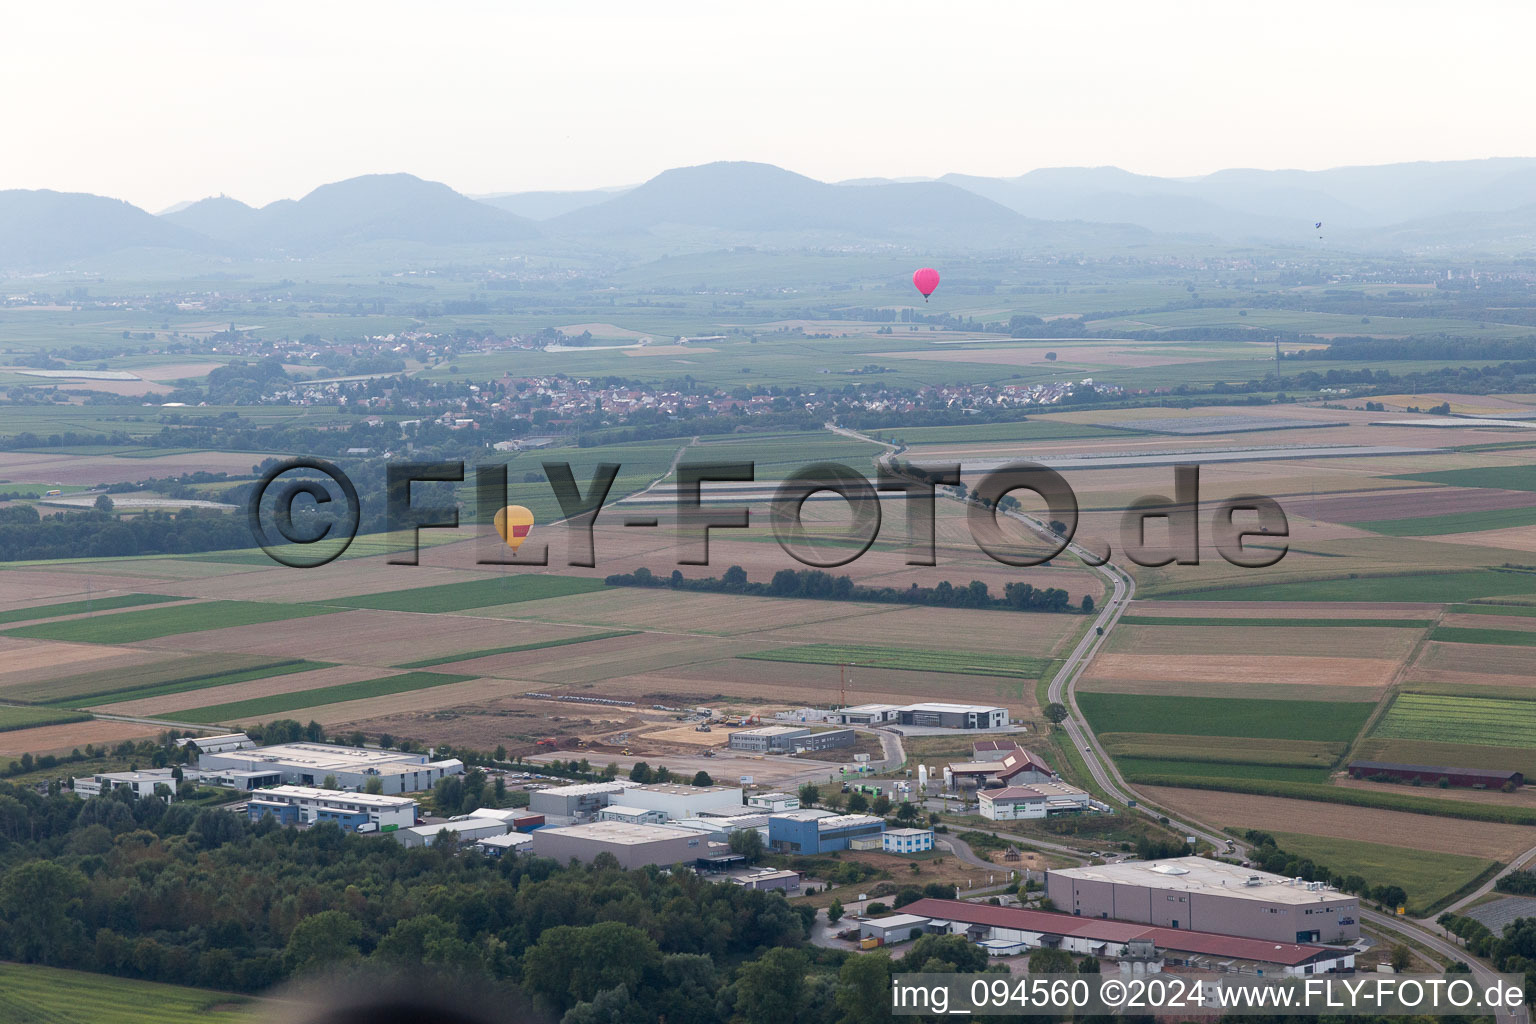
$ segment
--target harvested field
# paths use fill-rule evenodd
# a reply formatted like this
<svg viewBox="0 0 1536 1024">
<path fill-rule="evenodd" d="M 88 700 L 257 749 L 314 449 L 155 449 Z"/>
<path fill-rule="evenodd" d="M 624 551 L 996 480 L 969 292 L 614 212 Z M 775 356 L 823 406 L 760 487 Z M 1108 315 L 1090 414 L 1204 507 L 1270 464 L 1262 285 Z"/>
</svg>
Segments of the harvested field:
<svg viewBox="0 0 1536 1024">
<path fill-rule="evenodd" d="M 1402 784 L 1373 782 L 1365 779 L 1357 780 L 1344 775 L 1339 777 L 1335 782 L 1338 787 L 1386 793 L 1407 793 L 1419 797 L 1502 806 L 1536 807 L 1536 787 L 1527 786 L 1507 794 L 1497 790 L 1482 790 L 1464 787 L 1452 787 L 1445 789 L 1432 785 L 1413 787 Z"/>
<path fill-rule="evenodd" d="M 1439 621 L 1440 626 L 1458 629 L 1485 629 L 1530 632 L 1536 634 L 1536 614 L 1530 614 L 1531 609 L 1524 609 L 1528 614 L 1497 614 L 1491 608 L 1488 612 L 1479 614 L 1470 610 L 1479 606 L 1464 605 L 1450 609 Z M 1522 609 L 1514 609 L 1518 613 Z"/>
<path fill-rule="evenodd" d="M 282 714 L 310 705 L 368 699 L 438 687 L 464 681 L 467 677 L 452 674 L 419 671 L 398 673 L 327 687 L 262 696 L 255 696 L 221 704 L 205 705 L 177 712 L 172 716 L 180 720 L 199 722 L 231 721 L 235 719 L 254 720 Z"/>
<path fill-rule="evenodd" d="M 979 652 L 1045 657 L 1060 655 L 1078 630 L 1088 625 L 1084 616 L 1070 614 L 987 611 L 941 608 L 916 608 L 886 606 L 863 606 L 882 610 L 874 613 L 804 625 L 787 626 L 759 634 L 754 639 L 790 644 L 920 645 L 937 648 L 957 648 Z M 817 604 L 822 602 L 789 602 L 797 604 Z"/>
<path fill-rule="evenodd" d="M 586 593 L 604 589 L 600 581 L 576 577 L 522 574 L 477 578 L 473 580 L 329 599 L 330 603 L 352 608 L 426 613 L 459 612 L 486 607 L 498 607 L 519 603 Z"/>
<path fill-rule="evenodd" d="M 1528 526 L 1514 526 L 1506 528 L 1438 535 L 1434 538 L 1437 543 L 1449 543 L 1526 552 L 1536 552 L 1536 527 Z"/>
<path fill-rule="evenodd" d="M 218 676 L 271 664 L 282 659 L 234 655 L 195 655 L 117 648 L 112 650 L 111 667 L 62 675 L 51 673 L 26 683 L 18 682 L 4 690 L 5 698 L 19 701 L 52 703 L 122 693 L 128 690 L 180 681 Z"/>
<path fill-rule="evenodd" d="M 127 460 L 114 456 L 73 456 L 49 453 L 11 452 L 0 453 L 0 477 L 13 480 L 35 480 L 53 482 L 63 485 L 91 485 L 149 478 L 173 477 L 200 471 L 249 474 L 252 465 L 267 457 L 266 453 L 193 452 Z"/>
<path fill-rule="evenodd" d="M 1477 686 L 1536 687 L 1536 659 L 1528 648 L 1510 645 L 1444 643 L 1428 643 L 1410 670 L 1409 677 L 1413 681 L 1439 682 Z"/>
<path fill-rule="evenodd" d="M 539 687 L 501 679 L 477 679 L 418 690 L 297 709 L 284 713 L 283 717 L 295 717 L 302 721 L 316 720 L 326 727 L 339 726 L 369 719 L 424 712 L 434 715 L 452 712 L 464 705 L 528 691 Z"/>
<path fill-rule="evenodd" d="M 480 659 L 453 666 L 457 670 L 498 677 L 531 680 L 572 687 L 600 683 L 622 685 L 622 681 L 633 674 L 665 670 L 691 664 L 720 662 L 723 657 L 719 642 L 701 637 L 638 633 L 574 646 L 575 648 L 524 652 Z"/>
<path fill-rule="evenodd" d="M 207 599 L 232 599 L 287 602 L 301 599 L 313 603 L 327 603 L 338 599 L 399 589 L 403 583 L 424 587 L 483 580 L 483 573 L 425 565 L 410 567 L 391 566 L 383 558 L 339 559 L 319 568 L 304 570 L 302 585 L 296 585 L 294 570 L 268 562 L 245 571 L 227 567 L 224 574 L 208 578 L 184 581 L 175 586 L 175 593 Z"/>
<path fill-rule="evenodd" d="M 1444 818 L 1404 812 L 1324 803 L 1316 801 L 1215 791 L 1149 786 L 1142 789 L 1150 799 L 1172 811 L 1222 825 L 1278 831 L 1292 830 L 1304 823 L 1309 834 L 1355 840 L 1364 835 L 1381 844 L 1444 853 L 1469 855 L 1505 862 L 1532 845 L 1530 827 Z"/>
<path fill-rule="evenodd" d="M 1319 608 L 1309 603 L 1287 602 L 1281 603 L 1180 600 L 1176 603 L 1148 600 L 1135 600 L 1130 605 L 1127 614 L 1142 617 L 1204 617 L 1231 621 L 1233 625 L 1239 625 L 1244 618 L 1269 619 L 1295 618 L 1310 619 L 1319 616 Z M 1329 618 L 1349 620 L 1426 620 L 1424 604 L 1362 603 L 1333 602 L 1325 608 Z"/>
<path fill-rule="evenodd" d="M 624 628 L 731 636 L 803 624 L 879 615 L 891 606 L 827 601 L 817 601 L 627 588 L 613 588 L 589 594 L 480 610 L 479 615 Z"/>
<path fill-rule="evenodd" d="M 1354 523 L 1480 512 L 1530 507 L 1529 492 L 1465 487 L 1406 487 L 1400 490 L 1377 491 L 1309 500 L 1288 499 L 1285 503 L 1286 514 L 1338 523 Z"/>
<path fill-rule="evenodd" d="M 1234 696 L 1241 695 L 1247 685 L 1258 683 L 1330 687 L 1379 688 L 1389 684 L 1400 662 L 1388 658 L 1332 657 L 1313 657 L 1289 655 L 1267 655 L 1257 662 L 1252 655 L 1177 655 L 1170 646 L 1169 653 L 1153 655 L 1108 653 L 1097 655 L 1084 677 L 1085 688 L 1101 689 L 1100 683 L 1159 680 L 1227 685 Z M 1283 629 L 1255 631 L 1257 637 Z M 1318 630 L 1319 635 L 1350 630 Z"/>
<path fill-rule="evenodd" d="M 98 720 L 71 723 L 0 732 L 0 757 L 15 758 L 23 754 L 69 753 L 72 749 L 84 747 L 88 744 L 113 744 L 126 740 L 154 736 L 164 731 L 163 727 L 136 723 Z"/>
<path fill-rule="evenodd" d="M 396 673 L 372 667 L 350 666 L 333 666 L 326 668 L 152 697 L 148 697 L 95 706 L 95 710 L 113 714 L 141 717 L 163 717 L 172 712 L 250 699 L 254 699 L 387 677 Z"/>
<path fill-rule="evenodd" d="M 0 698 L 26 701 L 47 699 L 48 689 L 38 691 L 33 684 L 59 677 L 92 665 L 110 662 L 115 668 L 124 668 L 133 663 L 142 663 L 162 656 L 143 654 L 122 659 L 123 651 L 95 645 L 75 644 L 0 637 Z"/>
<path fill-rule="evenodd" d="M 497 620 L 457 615 L 429 615 L 401 612 L 359 610 L 256 626 L 240 626 L 179 636 L 155 645 L 193 651 L 217 651 L 280 656 L 299 656 L 340 663 L 391 667 L 402 662 L 495 646 L 503 646 L 540 639 L 544 632 L 537 624 L 501 622 Z M 555 635 L 568 635 L 568 630 L 556 628 Z"/>
<path fill-rule="evenodd" d="M 568 637 L 549 638 L 545 640 L 463 652 L 404 663 L 395 667 L 407 669 L 427 668 L 457 663 L 478 662 L 496 657 L 591 642 L 632 635 L 632 631 L 599 631 L 575 633 Z M 471 675 L 493 674 L 476 670 Z"/>
<path fill-rule="evenodd" d="M 5 596 L 0 607 L 8 610 L 27 609 L 63 601 L 84 600 L 89 597 L 110 598 L 137 591 L 143 584 L 143 580 L 131 575 L 117 575 L 105 570 L 111 568 L 103 563 L 95 563 L 96 572 L 91 573 L 89 583 L 83 575 L 60 568 L 7 568 L 0 571 L 0 588 Z"/>
<path fill-rule="evenodd" d="M 1268 659 L 1306 652 L 1309 660 L 1322 658 L 1363 659 L 1398 664 L 1410 654 L 1421 633 L 1417 630 L 1374 628 L 1330 627 L 1324 628 L 1290 627 L 1237 628 L 1223 627 L 1144 625 L 1119 625 L 1105 647 L 1106 653 L 1132 653 L 1140 657 L 1168 655 L 1178 658 L 1199 651 L 1198 657 L 1238 656 Z M 1368 671 L 1352 679 L 1356 685 L 1370 685 L 1386 681 L 1376 673 Z M 1326 676 L 1315 681 L 1324 685 L 1340 685 L 1340 677 Z"/>
<path fill-rule="evenodd" d="M 14 608 L 8 611 L 0 611 L 0 624 L 6 624 L 72 616 L 81 616 L 99 612 L 108 612 L 131 607 L 172 602 L 179 599 L 170 596 L 148 594 L 130 593 L 107 597 L 95 597 L 87 599 L 49 604 L 36 604 Z"/>
</svg>

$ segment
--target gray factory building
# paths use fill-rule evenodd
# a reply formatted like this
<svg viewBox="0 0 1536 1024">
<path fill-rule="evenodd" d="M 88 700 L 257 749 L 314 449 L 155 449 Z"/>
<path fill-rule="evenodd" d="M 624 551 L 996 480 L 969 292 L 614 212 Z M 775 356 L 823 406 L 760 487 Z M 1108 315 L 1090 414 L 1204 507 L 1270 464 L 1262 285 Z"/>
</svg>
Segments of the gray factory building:
<svg viewBox="0 0 1536 1024">
<path fill-rule="evenodd" d="M 852 730 L 842 729 L 815 731 L 805 727 L 774 725 L 732 733 L 729 739 L 730 749 L 754 753 L 791 752 L 798 750 L 818 751 L 853 745 L 856 737 Z"/>
<path fill-rule="evenodd" d="M 586 824 L 536 829 L 532 834 L 532 854 L 564 863 L 572 859 L 590 864 L 601 853 L 612 854 L 623 868 L 630 869 L 652 865 L 690 864 L 715 852 L 706 833 L 670 825 L 636 824 L 614 821 L 602 821 Z"/>
<path fill-rule="evenodd" d="M 1116 919 L 1168 928 L 1186 929 L 1286 943 L 1347 943 L 1359 938 L 1359 899 L 1319 883 L 1310 883 L 1198 857 L 1156 860 L 1052 870 L 1047 873 L 1046 894 L 1058 909 L 1086 918 Z"/>
</svg>

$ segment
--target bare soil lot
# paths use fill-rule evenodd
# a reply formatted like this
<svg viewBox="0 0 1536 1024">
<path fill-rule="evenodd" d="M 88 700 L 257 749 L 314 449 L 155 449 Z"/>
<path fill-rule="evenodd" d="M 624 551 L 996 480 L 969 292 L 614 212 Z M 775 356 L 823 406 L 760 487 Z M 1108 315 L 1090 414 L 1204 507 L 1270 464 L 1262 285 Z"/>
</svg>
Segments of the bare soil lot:
<svg viewBox="0 0 1536 1024">
<path fill-rule="evenodd" d="M 1529 827 L 1453 819 L 1393 811 L 1256 795 L 1162 787 L 1143 787 L 1148 797 L 1176 812 L 1188 814 L 1225 825 L 1265 830 L 1294 831 L 1346 839 L 1368 838 L 1370 842 L 1438 852 L 1481 856 L 1505 862 L 1532 845 L 1532 831 Z"/>
<path fill-rule="evenodd" d="M 101 720 L 93 720 L 66 724 L 0 732 L 0 757 L 15 758 L 23 754 L 67 753 L 76 748 L 83 748 L 88 744 L 102 745 L 157 735 L 165 730 L 161 727 L 142 724 Z"/>
</svg>

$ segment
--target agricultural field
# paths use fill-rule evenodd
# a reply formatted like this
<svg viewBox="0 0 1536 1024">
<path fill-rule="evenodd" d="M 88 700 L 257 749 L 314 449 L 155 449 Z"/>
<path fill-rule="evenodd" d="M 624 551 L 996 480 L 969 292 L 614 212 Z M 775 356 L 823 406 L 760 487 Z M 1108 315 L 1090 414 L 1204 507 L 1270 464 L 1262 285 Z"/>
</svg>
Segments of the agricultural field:
<svg viewBox="0 0 1536 1024">
<path fill-rule="evenodd" d="M 84 721 L 89 720 L 89 715 L 66 710 L 9 705 L 0 705 L 0 732 Z"/>
<path fill-rule="evenodd" d="M 1374 703 L 1332 703 L 1324 711 L 1307 702 L 1238 698 L 1165 697 L 1083 692 L 1078 698 L 1082 711 L 1097 732 L 1133 732 L 1193 736 L 1245 737 L 1270 740 L 1301 740 L 1319 742 L 1350 742 L 1367 720 Z"/>
<path fill-rule="evenodd" d="M 200 631 L 278 622 L 302 617 L 332 614 L 341 609 L 318 605 L 294 603 L 286 605 L 235 601 L 212 601 L 192 605 L 121 612 L 111 615 L 26 626 L 5 631 L 4 636 L 100 644 L 125 644 Z"/>
<path fill-rule="evenodd" d="M 1408 692 L 1398 695 L 1371 735 L 1383 739 L 1414 740 L 1510 747 L 1536 748 L 1536 700 L 1511 700 Z"/>
<path fill-rule="evenodd" d="M 1328 867 L 1336 878 L 1358 874 L 1373 887 L 1383 885 L 1399 885 L 1408 893 L 1410 914 L 1427 917 L 1456 894 L 1482 880 L 1499 865 L 1495 860 L 1447 852 L 1431 852 L 1373 842 L 1289 832 L 1272 832 L 1281 849 Z"/>
<path fill-rule="evenodd" d="M 825 665 L 846 665 L 855 669 L 866 668 L 903 669 L 977 675 L 997 675 L 1034 679 L 1039 677 L 1050 664 L 1046 659 L 979 653 L 964 653 L 948 650 L 819 644 L 785 648 L 760 650 L 737 656 L 750 659 Z"/>
</svg>

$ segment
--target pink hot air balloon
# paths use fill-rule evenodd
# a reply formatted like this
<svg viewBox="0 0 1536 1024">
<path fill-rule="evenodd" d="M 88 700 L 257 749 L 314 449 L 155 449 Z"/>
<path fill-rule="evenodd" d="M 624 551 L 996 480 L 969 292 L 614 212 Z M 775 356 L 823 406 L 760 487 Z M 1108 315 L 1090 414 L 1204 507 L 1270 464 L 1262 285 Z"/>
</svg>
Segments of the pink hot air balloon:
<svg viewBox="0 0 1536 1024">
<path fill-rule="evenodd" d="M 938 286 L 940 279 L 939 273 L 931 268 L 923 268 L 916 271 L 913 276 L 913 283 L 916 288 L 924 297 L 925 303 Z"/>
</svg>

